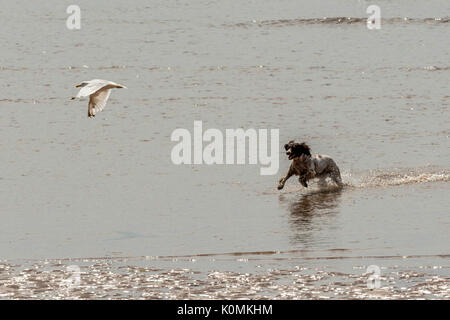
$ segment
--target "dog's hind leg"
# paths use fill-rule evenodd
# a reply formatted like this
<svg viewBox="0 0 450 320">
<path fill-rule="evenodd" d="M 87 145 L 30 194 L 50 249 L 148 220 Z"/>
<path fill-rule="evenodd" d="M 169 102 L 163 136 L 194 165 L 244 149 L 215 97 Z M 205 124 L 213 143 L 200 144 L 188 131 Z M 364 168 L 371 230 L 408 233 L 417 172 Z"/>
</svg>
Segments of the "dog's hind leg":
<svg viewBox="0 0 450 320">
<path fill-rule="evenodd" d="M 340 187 L 343 187 L 344 185 L 342 181 L 342 180 L 339 169 L 337 168 L 336 167 L 330 175 L 331 179 Z"/>
</svg>

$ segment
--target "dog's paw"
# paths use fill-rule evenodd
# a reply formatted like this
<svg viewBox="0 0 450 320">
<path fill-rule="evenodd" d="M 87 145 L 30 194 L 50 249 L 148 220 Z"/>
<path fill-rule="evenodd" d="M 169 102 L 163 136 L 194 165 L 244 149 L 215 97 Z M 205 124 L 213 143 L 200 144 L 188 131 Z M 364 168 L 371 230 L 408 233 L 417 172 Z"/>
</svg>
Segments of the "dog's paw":
<svg viewBox="0 0 450 320">
<path fill-rule="evenodd" d="M 284 185 L 278 185 L 277 188 L 279 190 L 283 189 Z"/>
</svg>

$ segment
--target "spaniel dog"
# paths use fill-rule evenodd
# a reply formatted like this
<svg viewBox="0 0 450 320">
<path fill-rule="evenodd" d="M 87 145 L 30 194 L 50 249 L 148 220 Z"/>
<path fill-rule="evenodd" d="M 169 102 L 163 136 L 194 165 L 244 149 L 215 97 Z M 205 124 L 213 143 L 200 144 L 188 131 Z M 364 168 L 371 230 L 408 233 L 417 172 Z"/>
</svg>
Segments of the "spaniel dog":
<svg viewBox="0 0 450 320">
<path fill-rule="evenodd" d="M 293 175 L 299 176 L 299 181 L 304 187 L 308 187 L 307 182 L 309 179 L 319 178 L 319 185 L 325 185 L 325 178 L 330 177 L 339 187 L 343 186 L 339 168 L 331 157 L 324 155 L 317 154 L 315 155 L 311 155 L 310 148 L 306 143 L 296 143 L 293 141 L 288 142 L 290 143 L 284 145 L 285 150 L 289 160 L 292 160 L 292 162 L 286 176 L 279 180 L 278 189 L 279 190 L 283 189 L 286 181 Z"/>
</svg>

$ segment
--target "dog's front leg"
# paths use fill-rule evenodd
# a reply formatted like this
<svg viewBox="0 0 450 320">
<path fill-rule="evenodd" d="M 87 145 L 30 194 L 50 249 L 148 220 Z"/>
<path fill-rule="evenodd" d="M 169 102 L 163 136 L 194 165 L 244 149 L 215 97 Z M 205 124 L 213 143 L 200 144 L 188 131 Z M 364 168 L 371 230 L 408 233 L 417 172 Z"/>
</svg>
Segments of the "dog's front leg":
<svg viewBox="0 0 450 320">
<path fill-rule="evenodd" d="M 278 190 L 279 190 L 283 189 L 286 181 L 294 174 L 294 169 L 293 171 L 292 164 L 288 171 L 285 177 L 284 177 L 279 180 L 278 187 L 277 186 Z"/>
<path fill-rule="evenodd" d="M 308 187 L 307 182 L 307 176 L 305 175 L 300 175 L 299 180 L 300 183 L 306 188 Z"/>
</svg>

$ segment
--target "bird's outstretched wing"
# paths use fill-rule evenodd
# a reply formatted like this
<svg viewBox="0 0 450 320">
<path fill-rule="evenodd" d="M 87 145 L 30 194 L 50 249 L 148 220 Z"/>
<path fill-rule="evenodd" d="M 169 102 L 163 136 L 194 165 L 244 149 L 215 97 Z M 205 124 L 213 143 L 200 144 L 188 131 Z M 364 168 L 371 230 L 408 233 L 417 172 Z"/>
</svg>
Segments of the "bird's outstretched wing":
<svg viewBox="0 0 450 320">
<path fill-rule="evenodd" d="M 95 114 L 103 110 L 110 95 L 111 89 L 104 87 L 90 95 L 90 98 L 88 106 L 88 117 L 95 117 Z"/>
<path fill-rule="evenodd" d="M 98 79 L 94 79 L 94 80 L 84 82 L 80 85 L 78 85 L 78 87 L 82 87 L 78 94 L 77 94 L 76 98 L 86 97 L 105 87 L 114 88 L 117 84 L 115 83 L 110 81 Z"/>
</svg>

